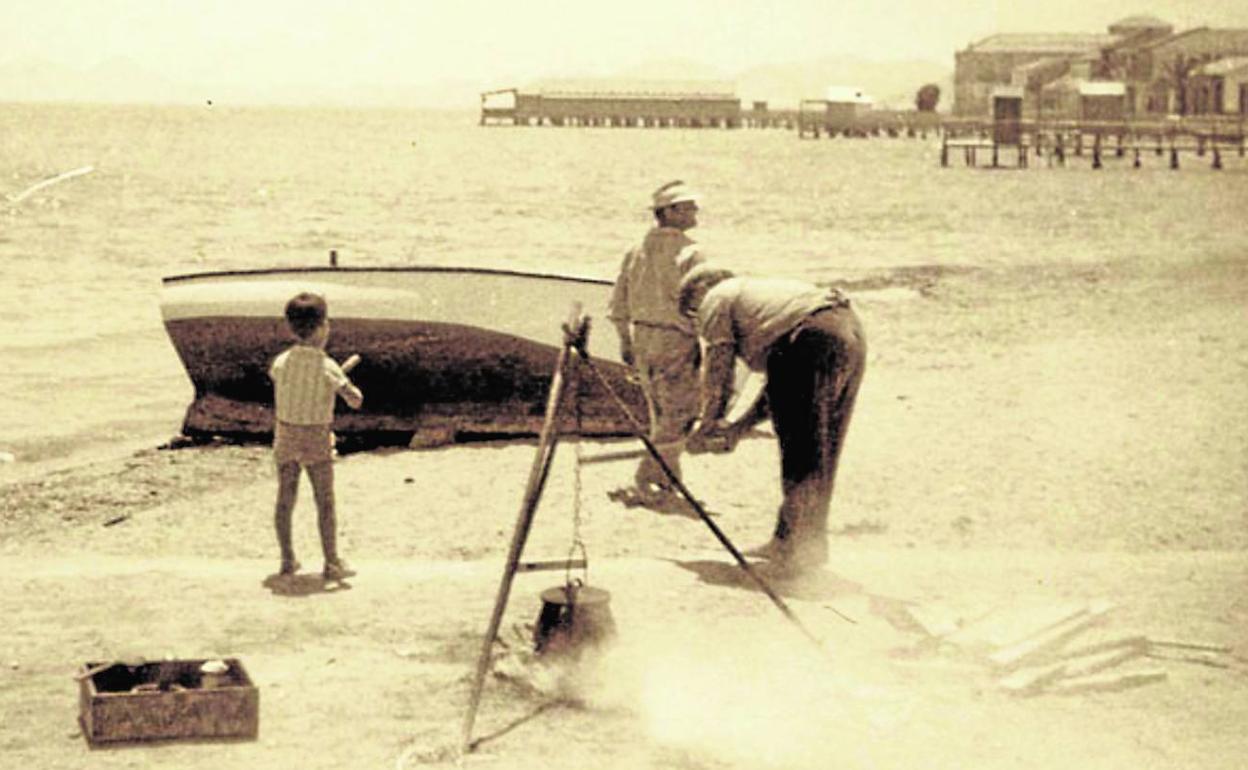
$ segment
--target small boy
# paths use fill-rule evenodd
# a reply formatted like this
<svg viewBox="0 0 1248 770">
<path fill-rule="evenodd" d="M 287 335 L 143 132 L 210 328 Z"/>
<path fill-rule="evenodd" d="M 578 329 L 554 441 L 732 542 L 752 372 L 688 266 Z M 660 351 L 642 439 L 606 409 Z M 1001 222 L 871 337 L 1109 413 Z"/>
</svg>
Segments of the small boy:
<svg viewBox="0 0 1248 770">
<path fill-rule="evenodd" d="M 318 515 L 318 526 L 324 558 L 323 577 L 327 580 L 342 580 L 355 574 L 337 554 L 333 469 L 334 438 L 332 424 L 336 395 L 340 395 L 353 409 L 361 407 L 363 395 L 347 376 L 342 367 L 324 352 L 329 330 L 326 300 L 319 295 L 305 292 L 294 296 L 285 307 L 286 322 L 298 341 L 274 359 L 268 373 L 273 382 L 276 413 L 273 446 L 278 475 L 278 492 L 275 511 L 275 524 L 281 555 L 280 575 L 294 575 L 300 566 L 295 558 L 292 542 L 292 514 L 296 499 L 301 468 L 306 468 L 313 489 Z"/>
</svg>

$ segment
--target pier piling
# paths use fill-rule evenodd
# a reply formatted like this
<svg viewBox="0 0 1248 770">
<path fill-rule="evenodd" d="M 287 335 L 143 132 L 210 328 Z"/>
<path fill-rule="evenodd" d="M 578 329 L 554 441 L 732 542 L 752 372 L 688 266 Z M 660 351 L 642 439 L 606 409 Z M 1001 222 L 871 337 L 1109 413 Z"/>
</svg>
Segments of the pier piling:
<svg viewBox="0 0 1248 770">
<path fill-rule="evenodd" d="M 980 149 L 992 155 L 986 159 L 985 167 L 998 168 L 1010 162 L 1002 152 L 1014 151 L 1016 168 L 1029 167 L 1028 158 L 1034 148 L 1036 157 L 1047 156 L 1047 167 L 1064 167 L 1071 151 L 1077 157 L 1089 153 L 1091 169 L 1103 169 L 1114 158 L 1131 158 L 1131 168 L 1142 168 L 1144 155 L 1168 156 L 1168 167 L 1177 171 L 1181 166 L 1180 155 L 1187 154 L 1197 157 L 1211 156 L 1211 167 L 1216 170 L 1224 169 L 1232 150 L 1241 158 L 1248 154 L 1248 123 L 1236 117 L 1199 115 L 1161 120 L 1076 121 L 1064 120 L 1011 122 L 1010 132 L 989 131 L 993 121 L 966 119 L 946 119 L 940 126 L 942 132 L 940 156 L 941 167 L 949 167 L 951 150 L 961 149 L 967 166 L 976 167 Z"/>
</svg>

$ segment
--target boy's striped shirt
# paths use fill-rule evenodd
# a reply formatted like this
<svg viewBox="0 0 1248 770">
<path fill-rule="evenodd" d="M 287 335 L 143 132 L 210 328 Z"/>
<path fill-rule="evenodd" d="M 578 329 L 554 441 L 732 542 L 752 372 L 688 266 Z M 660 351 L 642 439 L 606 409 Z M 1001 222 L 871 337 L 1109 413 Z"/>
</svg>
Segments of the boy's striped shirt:
<svg viewBox="0 0 1248 770">
<path fill-rule="evenodd" d="M 319 348 L 306 345 L 296 344 L 277 356 L 270 367 L 269 375 L 274 384 L 274 395 L 277 420 L 294 425 L 332 424 L 336 392 L 350 381 L 339 365 Z"/>
</svg>

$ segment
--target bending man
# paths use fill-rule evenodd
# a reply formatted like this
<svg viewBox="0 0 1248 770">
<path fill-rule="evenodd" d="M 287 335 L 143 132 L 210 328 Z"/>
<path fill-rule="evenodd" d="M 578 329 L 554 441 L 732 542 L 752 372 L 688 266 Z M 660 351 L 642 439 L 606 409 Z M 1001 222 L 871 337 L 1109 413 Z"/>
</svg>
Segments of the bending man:
<svg viewBox="0 0 1248 770">
<path fill-rule="evenodd" d="M 773 560 L 798 572 L 827 562 L 827 521 L 837 468 L 864 369 L 866 345 L 862 326 L 841 292 L 791 280 L 735 277 L 730 271 L 702 264 L 683 278 L 679 298 L 680 311 L 692 317 L 705 348 L 701 371 L 701 408 L 698 422 L 690 439 L 692 445 L 718 446 L 729 451 L 749 425 L 746 421 L 729 426 L 723 419 L 732 388 L 734 359 L 739 355 L 754 372 L 767 372 L 766 398 L 780 446 L 783 500 L 772 540 L 748 554 Z"/>
</svg>

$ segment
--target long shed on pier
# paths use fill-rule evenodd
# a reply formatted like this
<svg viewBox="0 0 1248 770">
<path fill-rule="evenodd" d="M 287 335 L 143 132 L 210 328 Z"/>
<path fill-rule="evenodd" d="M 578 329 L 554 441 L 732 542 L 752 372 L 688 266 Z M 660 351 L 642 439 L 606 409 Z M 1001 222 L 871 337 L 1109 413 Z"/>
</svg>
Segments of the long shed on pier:
<svg viewBox="0 0 1248 770">
<path fill-rule="evenodd" d="M 498 123 L 516 125 L 674 127 L 711 127 L 734 128 L 741 124 L 741 101 L 732 83 L 717 81 L 682 81 L 561 80 L 546 82 L 527 89 L 512 88 L 482 93 L 481 124 Z"/>
</svg>

